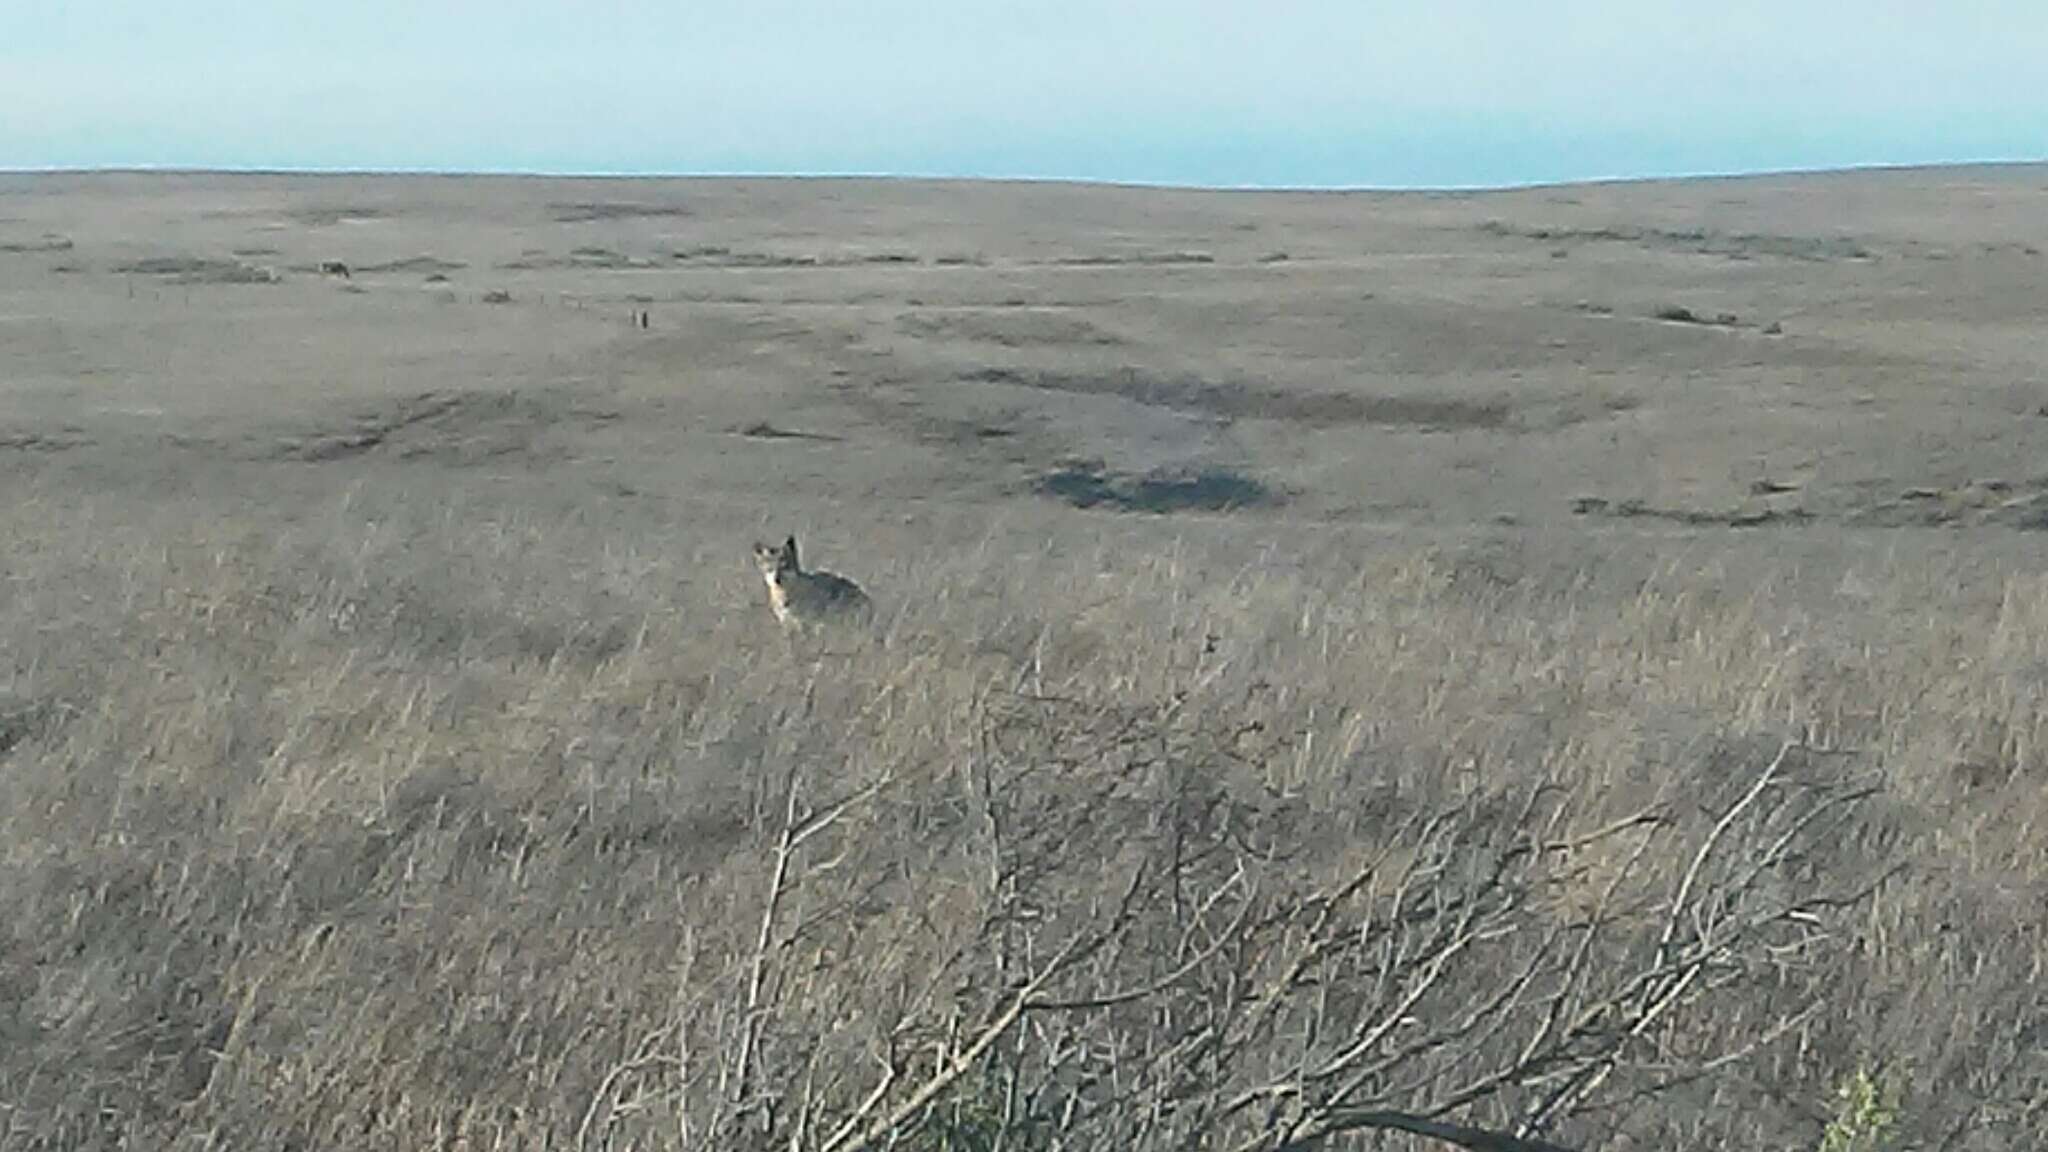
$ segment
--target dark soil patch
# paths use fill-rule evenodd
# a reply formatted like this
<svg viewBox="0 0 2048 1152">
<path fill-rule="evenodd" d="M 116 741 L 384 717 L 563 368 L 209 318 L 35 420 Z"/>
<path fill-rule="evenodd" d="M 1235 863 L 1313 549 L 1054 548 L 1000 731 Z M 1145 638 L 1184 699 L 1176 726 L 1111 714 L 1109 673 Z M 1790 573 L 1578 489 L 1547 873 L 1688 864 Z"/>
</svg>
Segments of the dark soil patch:
<svg viewBox="0 0 2048 1152">
<path fill-rule="evenodd" d="M 115 266 L 114 271 L 121 273 L 164 277 L 177 283 L 192 284 L 273 284 L 279 281 L 277 273 L 270 269 L 245 263 L 241 261 L 191 256 L 169 256 L 147 258 Z"/>
<path fill-rule="evenodd" d="M 1166 514 L 1190 511 L 1227 511 L 1279 505 L 1284 499 L 1263 482 L 1231 469 L 1214 467 L 1191 470 L 1154 470 L 1135 475 L 1109 470 L 1100 461 L 1074 461 L 1040 477 L 1033 486 L 1037 492 L 1079 508 L 1107 507 L 1120 511 Z"/>
<path fill-rule="evenodd" d="M 84 436 L 73 433 L 44 434 L 27 432 L 15 433 L 0 432 L 0 451 L 12 451 L 42 453 L 53 453 L 89 446 L 94 442 Z"/>
<path fill-rule="evenodd" d="M 772 440 L 794 440 L 828 442 L 839 442 L 844 438 L 834 435 L 782 428 L 765 421 L 758 421 L 735 430 L 737 434 L 751 439 Z"/>
<path fill-rule="evenodd" d="M 1735 327 L 1740 325 L 1739 317 L 1731 313 L 1720 313 L 1710 317 L 1696 313 L 1685 306 L 1667 305 L 1654 310 L 1653 317 L 1664 322 L 1717 327 Z"/>
<path fill-rule="evenodd" d="M 67 710 L 42 700 L 29 700 L 11 696 L 0 695 L 0 757 L 4 757 L 26 740 L 44 735 L 54 728 Z"/>
<path fill-rule="evenodd" d="M 425 254 L 417 256 L 378 263 L 356 265 L 354 271 L 366 273 L 414 273 L 443 274 L 464 269 L 468 266 L 463 262 L 446 260 Z"/>
<path fill-rule="evenodd" d="M 1082 267 L 1153 266 L 1168 265 L 1209 265 L 1215 262 L 1214 255 L 1204 252 L 1173 251 L 1117 254 L 1084 254 L 1054 258 L 1051 263 L 1059 266 Z"/>
<path fill-rule="evenodd" d="M 48 253 L 73 250 L 74 243 L 70 238 L 51 234 L 46 234 L 38 238 L 27 240 L 0 240 L 0 253 L 13 254 Z"/>
<path fill-rule="evenodd" d="M 1572 509 L 1575 514 L 1620 519 L 1651 519 L 1692 526 L 1753 527 L 1784 523 L 1803 523 L 1814 519 L 1813 514 L 1802 508 L 1769 508 L 1722 511 L 1676 508 L 1658 508 L 1637 500 L 1613 501 L 1598 497 L 1578 497 L 1573 500 Z"/>
</svg>

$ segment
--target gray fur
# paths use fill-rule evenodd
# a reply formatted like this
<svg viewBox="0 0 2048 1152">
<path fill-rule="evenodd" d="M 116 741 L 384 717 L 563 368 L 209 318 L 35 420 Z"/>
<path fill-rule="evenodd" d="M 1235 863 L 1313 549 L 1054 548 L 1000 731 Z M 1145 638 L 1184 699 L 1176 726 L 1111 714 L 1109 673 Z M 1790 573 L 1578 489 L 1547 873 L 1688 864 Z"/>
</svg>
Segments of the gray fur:
<svg viewBox="0 0 2048 1152">
<path fill-rule="evenodd" d="M 769 591 L 771 611 L 785 627 L 799 631 L 816 625 L 839 622 L 864 622 L 872 618 L 872 604 L 866 593 L 850 579 L 828 571 L 804 571 L 800 565 L 795 537 L 791 535 L 780 547 L 756 542 L 753 554 Z"/>
</svg>

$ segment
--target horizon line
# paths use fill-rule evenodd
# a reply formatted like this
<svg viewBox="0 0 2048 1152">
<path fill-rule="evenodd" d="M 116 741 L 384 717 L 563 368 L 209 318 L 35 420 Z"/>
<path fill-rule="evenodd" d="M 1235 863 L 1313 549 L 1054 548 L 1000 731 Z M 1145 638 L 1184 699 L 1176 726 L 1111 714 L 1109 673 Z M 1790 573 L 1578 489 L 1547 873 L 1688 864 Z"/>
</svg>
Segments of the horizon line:
<svg viewBox="0 0 2048 1152">
<path fill-rule="evenodd" d="M 1460 184 L 1363 184 L 1212 183 L 1049 175 L 969 175 L 905 171 L 682 171 L 313 166 L 206 166 L 130 164 L 0 168 L 2 177 L 126 175 L 291 177 L 354 177 L 533 180 L 810 181 L 994 184 L 1044 184 L 1114 189 L 1227 193 L 1326 194 L 1413 194 L 1502 192 L 1624 185 L 1751 180 L 1791 177 L 1896 174 L 1994 168 L 2048 167 L 2048 157 L 2039 157 L 1729 169 L 1642 175 L 1599 175 L 1579 178 Z"/>
</svg>

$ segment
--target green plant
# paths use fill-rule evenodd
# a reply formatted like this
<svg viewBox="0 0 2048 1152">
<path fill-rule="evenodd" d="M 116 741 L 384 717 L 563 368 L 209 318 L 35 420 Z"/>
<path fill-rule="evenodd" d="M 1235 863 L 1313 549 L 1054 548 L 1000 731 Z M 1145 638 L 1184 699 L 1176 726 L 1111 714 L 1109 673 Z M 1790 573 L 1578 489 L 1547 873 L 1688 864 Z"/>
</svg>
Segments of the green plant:
<svg viewBox="0 0 2048 1152">
<path fill-rule="evenodd" d="M 1836 1089 L 1832 1116 L 1819 1145 L 1820 1152 L 1881 1152 L 1896 1147 L 1896 1131 L 1898 1120 L 1898 1087 L 1891 1078 L 1864 1065 L 1842 1081 Z"/>
</svg>

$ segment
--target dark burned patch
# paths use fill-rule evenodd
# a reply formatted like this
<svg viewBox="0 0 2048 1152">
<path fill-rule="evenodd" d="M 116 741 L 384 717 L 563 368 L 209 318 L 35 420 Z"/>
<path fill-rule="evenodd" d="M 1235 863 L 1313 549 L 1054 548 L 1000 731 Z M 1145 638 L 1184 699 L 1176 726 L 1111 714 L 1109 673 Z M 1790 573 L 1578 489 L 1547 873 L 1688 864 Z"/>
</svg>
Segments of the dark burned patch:
<svg viewBox="0 0 2048 1152">
<path fill-rule="evenodd" d="M 375 452 L 403 459 L 428 459 L 462 466 L 507 458 L 534 458 L 542 455 L 542 438 L 552 429 L 563 424 L 596 425 L 615 420 L 619 414 L 554 389 L 535 392 L 428 392 L 399 398 L 359 413 L 334 427 L 284 439 L 271 455 L 275 459 L 317 463 L 335 462 Z"/>
<path fill-rule="evenodd" d="M 1759 508 L 1722 511 L 1680 508 L 1659 508 L 1638 500 L 1611 501 L 1600 497 L 1583 496 L 1573 499 L 1572 510 L 1575 514 L 1620 519 L 1650 519 L 1690 526 L 1755 527 L 1785 523 L 1804 523 L 1815 518 L 1805 508 Z"/>
<path fill-rule="evenodd" d="M 1201 413 L 1226 419 L 1266 419 L 1318 425 L 1373 424 L 1435 431 L 1498 428 L 1507 424 L 1513 411 L 1505 401 L 1437 397 L 1368 395 L 1273 388 L 1263 385 L 1209 381 L 1189 375 L 1163 376 L 1128 368 L 1100 375 L 990 367 L 970 375 L 970 380 L 1080 395 L 1116 396 L 1145 405 Z"/>
<path fill-rule="evenodd" d="M 1137 475 L 1109 470 L 1101 461 L 1071 461 L 1035 481 L 1034 491 L 1078 508 L 1107 507 L 1119 511 L 1165 514 L 1190 511 L 1220 512 L 1275 506 L 1284 502 L 1283 497 L 1261 481 L 1231 469 L 1216 467 L 1187 470 L 1153 470 Z"/>
<path fill-rule="evenodd" d="M 575 201 L 550 203 L 547 207 L 550 217 L 558 223 L 577 223 L 644 218 L 671 218 L 692 216 L 692 210 L 682 205 L 623 201 Z"/>
</svg>

